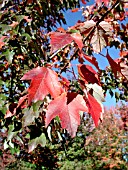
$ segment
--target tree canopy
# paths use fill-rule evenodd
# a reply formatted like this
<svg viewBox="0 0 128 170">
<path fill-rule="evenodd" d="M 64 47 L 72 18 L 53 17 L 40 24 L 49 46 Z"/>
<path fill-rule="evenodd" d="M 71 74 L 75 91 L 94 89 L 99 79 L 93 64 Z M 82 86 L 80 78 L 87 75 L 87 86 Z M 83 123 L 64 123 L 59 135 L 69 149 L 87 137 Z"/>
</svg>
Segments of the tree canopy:
<svg viewBox="0 0 128 170">
<path fill-rule="evenodd" d="M 112 89 L 119 88 L 119 93 L 114 93 L 117 100 L 122 99 L 126 101 L 128 95 L 127 86 L 128 72 L 127 68 L 128 62 L 128 31 L 127 33 L 128 25 L 126 21 L 128 14 L 127 10 L 128 6 L 127 1 L 123 0 L 97 0 L 89 6 L 85 0 L 22 0 L 5 0 L 1 2 L 0 11 L 0 105 L 1 129 L 8 134 L 4 142 L 4 148 L 13 147 L 18 143 L 22 144 L 22 149 L 27 147 L 30 154 L 38 145 L 45 147 L 48 141 L 52 141 L 55 136 L 56 140 L 61 140 L 63 134 L 75 137 L 77 132 L 78 127 L 83 119 L 85 113 L 91 115 L 96 128 L 102 122 L 104 115 L 104 111 L 103 104 L 107 90 L 114 96 Z M 64 12 L 69 9 L 72 13 L 82 10 L 82 19 L 78 21 L 75 25 L 70 27 L 66 30 L 60 26 L 66 23 Z M 99 66 L 100 57 L 104 57 L 109 62 L 109 66 L 103 71 Z M 108 49 L 115 47 L 119 52 L 120 57 L 114 61 Z M 94 53 L 99 54 L 99 61 L 94 57 Z M 102 52 L 103 48 L 106 52 L 104 55 Z"/>
</svg>

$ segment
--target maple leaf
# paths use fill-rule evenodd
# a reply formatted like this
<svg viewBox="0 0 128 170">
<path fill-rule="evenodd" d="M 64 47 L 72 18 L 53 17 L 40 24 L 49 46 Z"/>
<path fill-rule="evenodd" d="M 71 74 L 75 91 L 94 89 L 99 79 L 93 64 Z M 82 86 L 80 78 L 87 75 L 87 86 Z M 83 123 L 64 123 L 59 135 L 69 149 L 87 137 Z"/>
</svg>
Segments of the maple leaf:
<svg viewBox="0 0 128 170">
<path fill-rule="evenodd" d="M 22 80 L 31 80 L 31 83 L 29 88 L 28 89 L 28 104 L 32 103 L 30 102 L 35 102 L 39 100 L 43 100 L 45 97 L 45 96 L 49 94 L 54 98 L 61 94 L 62 90 L 63 90 L 59 81 L 58 82 L 58 77 L 55 71 L 52 70 L 48 68 L 44 67 L 38 67 L 36 68 L 35 68 L 26 73 L 21 79 Z"/>
<path fill-rule="evenodd" d="M 117 74 L 118 72 L 122 74 L 121 71 L 121 69 L 120 64 L 115 62 L 110 56 L 108 52 L 108 49 L 107 51 L 106 58 L 107 58 L 113 72 L 116 78 L 118 77 Z"/>
<path fill-rule="evenodd" d="M 109 22 L 101 21 L 98 26 L 95 24 L 97 23 L 92 20 L 89 21 L 88 21 L 81 23 L 77 23 L 75 27 L 76 29 L 80 30 L 80 32 L 86 36 L 91 33 L 89 32 L 92 31 L 94 28 L 94 33 L 93 31 L 90 37 L 90 41 L 89 39 L 91 45 L 92 45 L 94 51 L 98 53 L 107 45 L 108 41 L 108 36 L 106 35 L 109 35 L 109 39 L 111 35 L 112 37 L 113 31 L 112 33 L 112 28 L 111 24 L 107 23 Z"/>
<path fill-rule="evenodd" d="M 29 141 L 28 146 L 28 153 L 32 152 L 37 146 L 38 145 L 42 145 L 40 146 L 45 147 L 46 143 L 46 137 L 44 133 L 43 133 L 38 137 L 36 137 L 36 138 Z"/>
<path fill-rule="evenodd" d="M 101 28 L 107 33 L 105 34 L 111 35 L 114 33 L 112 31 L 113 29 L 110 23 L 105 21 L 101 21 L 99 24 L 100 28 Z"/>
<path fill-rule="evenodd" d="M 100 25 L 96 27 L 94 33 L 91 38 L 90 42 L 92 45 L 94 51 L 98 53 L 102 51 L 102 50 L 108 43 L 108 34 L 110 39 L 110 37 L 111 37 L 113 33 L 112 31 L 112 27 L 108 22 L 102 21 L 98 24 Z"/>
<path fill-rule="evenodd" d="M 93 89 L 93 92 L 92 93 L 94 98 L 98 101 L 99 101 L 99 103 L 105 102 L 103 91 L 102 87 L 95 83 L 96 84 L 87 84 L 86 87 L 88 87 L 88 90 Z"/>
<path fill-rule="evenodd" d="M 82 34 L 87 35 L 94 26 L 96 26 L 96 23 L 92 20 L 87 21 L 82 23 L 77 23 L 75 27 L 75 28 L 81 32 Z"/>
<path fill-rule="evenodd" d="M 115 60 L 114 61 L 119 65 L 121 70 L 121 74 L 127 79 L 128 79 L 128 67 L 127 60 L 125 60 L 125 57 L 126 53 L 124 53 L 124 56 Z M 122 59 L 123 57 L 123 61 Z M 127 52 L 128 52 L 128 51 L 127 50 Z"/>
<path fill-rule="evenodd" d="M 69 44 L 74 40 L 75 42 L 78 46 L 80 50 L 81 50 L 83 46 L 82 37 L 80 33 L 71 33 L 73 34 L 67 33 L 62 32 L 64 33 L 57 32 L 53 32 L 55 33 L 51 33 L 50 37 L 51 39 L 51 51 L 54 52 L 59 49 L 63 47 L 68 44 Z"/>
<path fill-rule="evenodd" d="M 101 106 L 93 96 L 88 93 L 87 94 L 87 98 L 85 99 L 87 107 L 88 107 L 88 111 L 91 115 L 95 124 L 95 126 L 99 126 L 98 125 L 101 115 L 102 111 L 102 107 Z"/>
<path fill-rule="evenodd" d="M 57 31 L 65 33 L 66 31 L 65 32 L 64 28 L 60 27 L 56 29 L 58 30 Z"/>
<path fill-rule="evenodd" d="M 75 137 L 77 130 L 78 125 L 80 125 L 80 116 L 79 111 L 82 111 L 87 112 L 88 110 L 85 104 L 85 102 L 82 96 L 81 95 L 77 95 L 71 102 L 67 104 L 67 95 L 66 93 L 62 93 L 59 97 L 56 98 L 52 101 L 50 103 L 48 107 L 48 109 L 46 113 L 46 127 L 51 121 L 51 120 L 57 116 L 59 116 L 60 120 L 61 120 L 61 124 L 62 128 L 66 129 L 72 137 Z"/>
<path fill-rule="evenodd" d="M 93 49 L 96 53 L 98 53 L 102 51 L 102 50 L 106 45 L 107 43 L 105 38 L 104 40 L 103 33 L 104 33 L 103 30 L 98 30 L 100 29 L 96 28 L 94 33 L 92 37 L 91 38 L 90 44 L 91 42 Z"/>
<path fill-rule="evenodd" d="M 97 68 L 98 71 L 100 71 L 100 69 L 98 65 L 98 62 L 97 62 L 95 57 L 86 55 L 84 53 L 83 57 Z"/>
<path fill-rule="evenodd" d="M 37 101 L 39 102 L 35 103 L 29 108 L 23 110 L 23 114 L 24 114 L 22 118 L 22 126 L 24 127 L 32 124 L 32 123 L 36 120 L 34 119 L 39 117 L 39 113 L 41 112 L 40 108 L 40 104 L 42 104 L 42 102 L 41 101 Z"/>
<path fill-rule="evenodd" d="M 101 116 L 100 114 L 100 119 L 103 120 L 104 107 L 102 103 L 103 102 L 105 102 L 104 95 L 102 87 L 95 83 L 96 84 L 88 84 L 86 85 L 87 89 L 87 91 L 90 91 L 93 96 L 97 101 L 100 105 L 102 109 Z"/>
<path fill-rule="evenodd" d="M 86 84 L 90 82 L 91 83 L 93 84 L 96 83 L 100 85 L 100 81 L 97 73 L 90 65 L 79 64 L 78 67 L 78 72 L 82 79 Z"/>
</svg>

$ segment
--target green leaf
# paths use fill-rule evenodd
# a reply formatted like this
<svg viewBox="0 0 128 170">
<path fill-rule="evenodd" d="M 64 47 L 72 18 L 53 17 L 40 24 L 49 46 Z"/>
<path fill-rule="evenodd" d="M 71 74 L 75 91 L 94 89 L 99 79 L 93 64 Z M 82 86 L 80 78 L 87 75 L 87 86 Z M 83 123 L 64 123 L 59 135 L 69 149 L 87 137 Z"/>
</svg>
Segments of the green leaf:
<svg viewBox="0 0 128 170">
<path fill-rule="evenodd" d="M 117 92 L 115 92 L 116 103 L 117 102 L 118 102 L 120 98 L 120 94 Z"/>
<path fill-rule="evenodd" d="M 7 137 L 7 141 L 11 141 L 14 136 L 16 136 L 16 134 L 20 131 L 17 131 L 13 132 L 14 128 L 14 124 L 10 125 L 9 124 L 8 136 Z"/>
<path fill-rule="evenodd" d="M 79 33 L 79 31 L 77 30 L 72 29 L 68 32 L 73 33 Z"/>
<path fill-rule="evenodd" d="M 12 63 L 12 60 L 15 53 L 14 51 L 10 51 L 8 48 L 5 53 L 4 51 L 3 54 L 6 58 L 9 63 Z"/>
<path fill-rule="evenodd" d="M 31 140 L 30 141 L 28 144 L 28 151 L 29 153 L 33 151 L 37 146 L 39 144 L 43 147 L 45 147 L 46 143 L 46 138 L 44 133 L 42 133 L 41 136 Z"/>
<path fill-rule="evenodd" d="M 12 29 L 11 28 L 9 25 L 4 24 L 0 24 L 0 28 L 2 29 L 1 33 L 3 34 Z"/>
<path fill-rule="evenodd" d="M 27 38 L 26 39 L 29 43 L 31 39 L 31 36 L 29 34 L 25 33 L 24 33 L 21 35 Z"/>
<path fill-rule="evenodd" d="M 38 101 L 35 103 L 33 103 L 33 111 L 36 112 L 38 111 L 40 106 L 42 103 L 42 101 Z"/>
<path fill-rule="evenodd" d="M 24 17 L 24 15 L 17 15 L 16 18 L 17 21 L 20 22 L 21 22 L 21 21 Z"/>
<path fill-rule="evenodd" d="M 46 143 L 46 138 L 44 133 L 43 132 L 39 138 L 38 136 L 38 144 L 39 144 L 43 147 L 45 147 Z"/>
</svg>

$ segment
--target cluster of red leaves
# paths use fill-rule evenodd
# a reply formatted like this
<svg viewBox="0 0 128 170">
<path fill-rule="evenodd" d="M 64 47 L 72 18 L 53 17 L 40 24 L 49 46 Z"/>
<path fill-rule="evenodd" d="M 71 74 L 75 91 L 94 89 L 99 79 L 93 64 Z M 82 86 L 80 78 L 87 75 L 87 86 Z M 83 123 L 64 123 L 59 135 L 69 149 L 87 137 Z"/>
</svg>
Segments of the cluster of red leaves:
<svg viewBox="0 0 128 170">
<path fill-rule="evenodd" d="M 40 100 L 44 100 L 45 96 L 46 97 L 49 93 L 53 99 L 49 104 L 46 113 L 46 126 L 48 126 L 52 119 L 56 117 L 58 115 L 61 121 L 62 128 L 66 129 L 70 133 L 73 138 L 77 132 L 77 128 L 79 124 L 80 126 L 80 116 L 79 111 L 89 112 L 92 116 L 95 124 L 97 127 L 102 111 L 102 109 L 100 105 L 94 97 L 90 94 L 89 93 L 84 95 L 83 96 L 79 94 L 75 94 L 72 92 L 68 92 L 67 89 L 63 85 L 62 81 L 59 81 L 58 76 L 55 71 L 45 67 L 37 67 L 27 73 L 23 76 L 21 80 L 31 80 L 31 83 L 29 88 L 28 89 L 28 96 L 25 96 L 20 99 L 17 108 L 20 107 L 24 107 L 24 102 L 27 97 L 29 106 L 32 102 L 36 102 Z M 79 74 L 84 76 L 86 73 L 87 75 L 92 72 L 91 77 L 90 76 L 90 75 L 85 78 L 81 79 L 87 83 L 87 80 L 88 81 L 99 84 L 99 80 L 96 78 L 97 74 L 90 66 L 80 65 L 79 72 Z M 11 116 L 15 114 L 16 113 L 16 109 L 15 108 L 12 115 L 9 111 L 8 111 L 6 115 L 6 118 Z M 86 68 L 86 70 L 82 70 L 81 68 L 82 66 Z"/>
<path fill-rule="evenodd" d="M 101 87 L 100 79 L 98 74 L 90 65 L 78 64 L 78 71 L 79 77 L 77 81 L 83 91 L 83 95 L 79 92 L 76 94 L 73 93 L 70 88 L 70 82 L 65 78 L 63 79 L 60 75 L 60 80 L 57 73 L 46 65 L 44 65 L 48 67 L 38 67 L 31 70 L 24 75 L 21 80 L 31 80 L 30 86 L 27 91 L 28 91 L 28 95 L 20 99 L 17 107 L 14 109 L 12 115 L 9 110 L 5 117 L 11 116 L 15 114 L 18 107 L 25 107 L 24 103 L 27 99 L 27 106 L 31 106 L 32 102 L 43 101 L 46 96 L 50 94 L 52 101 L 48 103 L 46 114 L 45 122 L 47 127 L 53 118 L 59 116 L 61 122 L 61 126 L 69 132 L 72 137 L 76 135 L 78 125 L 80 125 L 80 116 L 79 111 L 90 113 L 92 117 L 96 126 L 98 125 L 101 115 L 103 111 L 102 106 L 100 99 L 95 96 L 92 91 L 96 92 L 91 87 L 88 91 L 89 86 L 87 87 L 88 84 L 95 84 Z M 114 38 L 114 30 L 113 26 L 109 21 L 97 20 L 91 20 L 93 19 L 83 22 L 79 22 L 74 26 L 70 28 L 66 31 L 61 28 L 56 31 L 58 32 L 52 32 L 48 34 L 51 40 L 50 44 L 51 46 L 51 53 L 55 54 L 54 53 L 60 49 L 64 49 L 69 45 L 76 48 L 78 52 L 79 59 L 84 59 L 88 61 L 92 64 L 100 71 L 96 58 L 87 55 L 81 50 L 89 45 L 92 46 L 92 50 L 97 53 L 101 52 L 104 47 L 108 45 L 111 39 Z M 107 52 L 106 56 L 116 78 L 119 73 L 125 78 L 126 78 L 124 73 L 122 73 L 122 69 L 119 63 L 115 62 L 110 56 L 108 52 Z M 101 4 L 102 1 L 107 7 L 109 0 L 99 1 L 101 0 L 96 0 L 96 4 Z M 10 26 L 14 27 L 18 23 L 14 23 Z M 86 38 L 88 40 L 88 44 L 86 46 L 85 42 Z M 82 0 L 82 3 L 85 4 L 86 2 Z M 27 2 L 31 4 L 31 0 Z M 24 18 L 29 22 L 28 18 Z M 66 82 L 66 86 L 64 85 L 64 81 Z"/>
</svg>

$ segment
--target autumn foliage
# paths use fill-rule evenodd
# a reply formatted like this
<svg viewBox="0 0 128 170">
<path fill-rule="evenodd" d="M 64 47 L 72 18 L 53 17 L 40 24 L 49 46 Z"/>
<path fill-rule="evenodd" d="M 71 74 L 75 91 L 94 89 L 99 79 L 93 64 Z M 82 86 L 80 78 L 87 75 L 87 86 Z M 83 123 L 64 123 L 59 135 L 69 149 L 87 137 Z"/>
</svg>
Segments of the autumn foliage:
<svg viewBox="0 0 128 170">
<path fill-rule="evenodd" d="M 127 4 L 125 0 L 103 0 L 95 0 L 94 5 L 86 6 L 87 2 L 83 0 L 81 1 L 65 1 L 61 0 L 49 1 L 38 1 L 34 0 L 16 1 L 9 1 L 2 3 L 0 18 L 0 47 L 1 63 L 0 67 L 1 85 L 1 90 L 0 102 L 2 118 L 1 124 L 10 134 L 5 141 L 5 148 L 14 147 L 12 140 L 14 136 L 18 136 L 18 140 L 27 143 L 28 148 L 28 152 L 32 152 L 39 144 L 44 147 L 48 140 L 52 140 L 52 132 L 57 131 L 61 137 L 61 133 L 67 133 L 72 137 L 76 136 L 78 127 L 81 123 L 81 119 L 85 113 L 91 115 L 96 128 L 103 121 L 104 113 L 103 103 L 105 99 L 106 88 L 105 84 L 106 82 L 103 78 L 103 70 L 99 67 L 100 57 L 104 57 L 109 62 L 109 68 L 116 79 L 123 83 L 127 84 L 127 54 L 127 29 L 128 25 L 126 21 L 128 15 L 127 10 Z M 62 10 L 70 8 L 70 12 L 75 12 L 82 11 L 82 20 L 79 20 L 75 25 L 65 29 L 61 27 L 57 28 L 58 24 L 66 23 Z M 109 51 L 111 47 L 116 47 L 119 51 L 120 57 L 116 60 L 113 59 Z M 95 53 L 99 54 L 99 62 L 95 57 Z M 28 138 L 24 135 L 24 131 L 29 134 Z M 105 50 L 104 54 L 101 53 Z"/>
</svg>

